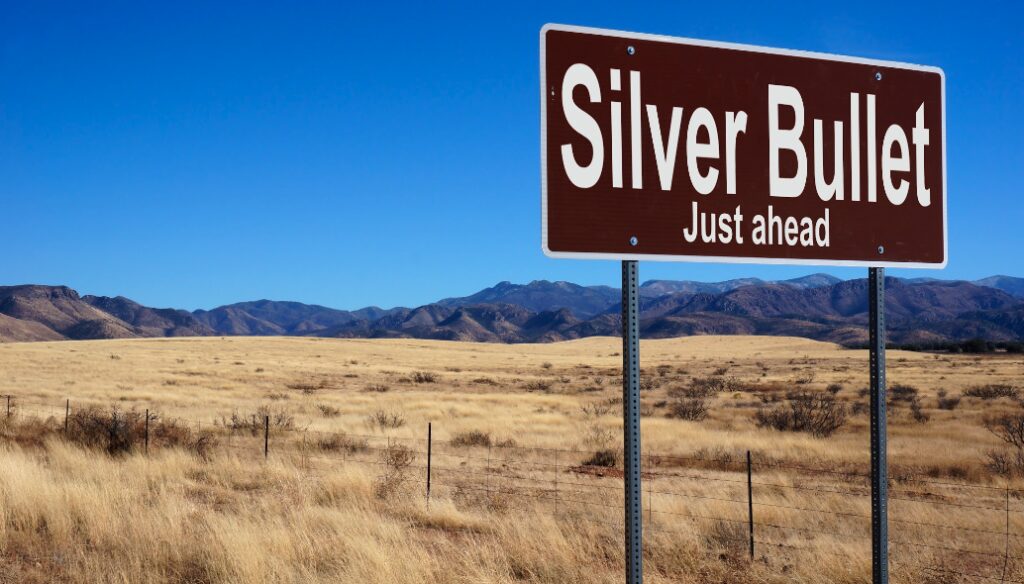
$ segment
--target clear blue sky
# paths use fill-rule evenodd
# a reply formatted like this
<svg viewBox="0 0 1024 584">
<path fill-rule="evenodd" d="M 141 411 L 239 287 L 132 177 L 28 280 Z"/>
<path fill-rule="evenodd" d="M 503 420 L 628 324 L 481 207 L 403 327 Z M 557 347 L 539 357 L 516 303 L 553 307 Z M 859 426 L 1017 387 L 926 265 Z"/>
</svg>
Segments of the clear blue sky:
<svg viewBox="0 0 1024 584">
<path fill-rule="evenodd" d="M 538 31 L 547 21 L 891 59 L 942 66 L 947 76 L 950 261 L 943 272 L 893 271 L 897 275 L 975 278 L 1002 272 L 1024 277 L 1024 32 L 1024 15 L 1014 3 L 848 2 L 838 9 L 817 1 L 780 7 L 775 3 L 614 2 L 468 3 L 441 8 L 429 3 L 248 3 L 170 2 L 70 3 L 1 1 L 0 6 L 0 283 L 68 284 L 83 293 L 127 296 L 149 305 L 200 308 L 256 298 L 288 299 L 346 308 L 421 304 L 446 296 L 466 294 L 501 280 L 565 279 L 587 284 L 618 285 L 619 269 L 615 262 L 545 259 L 539 234 Z M 814 269 L 646 262 L 641 277 L 714 280 L 744 276 L 788 278 Z M 860 277 L 864 271 L 828 269 L 841 277 Z"/>
</svg>

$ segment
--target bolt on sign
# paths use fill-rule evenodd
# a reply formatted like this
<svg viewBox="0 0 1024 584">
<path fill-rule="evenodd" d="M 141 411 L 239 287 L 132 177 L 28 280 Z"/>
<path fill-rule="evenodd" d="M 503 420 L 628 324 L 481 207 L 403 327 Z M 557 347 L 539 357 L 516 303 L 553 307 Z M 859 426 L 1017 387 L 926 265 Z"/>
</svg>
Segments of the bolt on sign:
<svg viewBox="0 0 1024 584">
<path fill-rule="evenodd" d="M 541 32 L 542 237 L 545 254 L 554 257 L 667 260 L 942 268 L 947 263 L 944 90 L 942 69 L 901 63 L 549 24 Z"/>
</svg>

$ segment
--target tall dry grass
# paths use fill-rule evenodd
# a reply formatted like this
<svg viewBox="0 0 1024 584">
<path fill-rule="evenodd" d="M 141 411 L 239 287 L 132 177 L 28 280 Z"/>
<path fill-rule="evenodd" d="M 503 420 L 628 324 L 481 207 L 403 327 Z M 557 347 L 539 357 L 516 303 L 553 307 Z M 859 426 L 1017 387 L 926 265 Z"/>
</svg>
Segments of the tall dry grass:
<svg viewBox="0 0 1024 584">
<path fill-rule="evenodd" d="M 559 494 L 551 501 L 552 474 L 539 463 L 580 464 L 583 454 L 526 449 L 530 447 L 590 451 L 620 448 L 618 341 L 601 338 L 553 345 L 509 346 L 399 341 L 230 338 L 0 345 L 4 390 L 16 396 L 13 420 L 0 420 L 0 582 L 619 582 L 622 569 L 621 480 L 571 470 L 557 475 Z M 644 342 L 643 437 L 647 460 L 645 560 L 649 582 L 868 582 L 870 554 L 863 516 L 870 513 L 862 485 L 827 474 L 808 474 L 771 464 L 857 472 L 867 467 L 866 416 L 855 411 L 866 382 L 866 354 L 799 339 L 729 337 Z M 971 502 L 979 507 L 1003 508 L 1003 487 L 1020 486 L 1019 478 L 992 473 L 985 452 L 1006 447 L 984 425 L 985 418 L 1022 409 L 1010 396 L 965 397 L 951 410 L 940 403 L 983 382 L 1016 385 L 1024 369 L 1019 357 L 939 356 L 892 352 L 889 379 L 917 389 L 916 403 L 930 418 L 920 423 L 905 400 L 890 407 L 893 476 L 921 476 L 940 481 L 984 485 L 989 491 L 898 483 L 906 499 Z M 65 441 L 61 428 L 65 397 L 77 413 L 90 404 L 130 411 L 156 410 L 163 419 L 181 418 L 193 434 L 215 433 L 219 444 L 204 456 L 181 442 L 155 443 L 148 458 L 136 447 L 120 453 Z M 932 501 L 893 500 L 893 538 L 986 552 L 1024 554 L 981 532 L 1004 527 L 1000 511 L 944 507 Z M 830 438 L 757 427 L 756 412 L 786 402 L 788 391 L 826 392 L 837 383 L 835 396 L 851 413 Z M 922 582 L 959 581 L 915 564 L 999 576 L 999 557 L 893 547 L 893 581 Z M 421 444 L 428 420 L 435 429 L 435 487 L 427 504 L 418 457 L 383 489 L 379 450 L 390 444 Z M 760 463 L 755 491 L 759 546 L 753 562 L 747 556 L 744 506 L 723 499 L 744 500 L 743 468 L 715 466 L 710 460 L 738 459 L 749 448 Z M 274 427 L 271 458 L 263 461 L 259 431 L 243 423 L 259 412 L 292 421 Z M 706 419 L 691 422 L 672 415 L 672 402 L 696 392 L 709 403 Z M 932 526 L 954 523 L 973 531 L 943 532 Z M 1024 517 L 1013 514 L 1010 530 L 1024 533 Z M 1011 561 L 1005 576 L 1020 580 L 1019 567 Z M 341 432 L 350 442 L 327 443 Z"/>
</svg>

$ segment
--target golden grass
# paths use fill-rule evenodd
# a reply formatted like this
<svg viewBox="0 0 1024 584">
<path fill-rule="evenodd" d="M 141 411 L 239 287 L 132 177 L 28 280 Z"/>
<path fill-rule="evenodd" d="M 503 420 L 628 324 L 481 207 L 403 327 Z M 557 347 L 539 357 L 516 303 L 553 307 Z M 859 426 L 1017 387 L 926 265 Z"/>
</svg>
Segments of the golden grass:
<svg viewBox="0 0 1024 584">
<path fill-rule="evenodd" d="M 221 437 L 210 461 L 171 448 L 113 458 L 50 438 L 42 447 L 1 446 L 0 582 L 612 582 L 621 581 L 621 481 L 578 469 L 553 472 L 550 465 L 579 466 L 586 451 L 619 446 L 621 341 L 601 337 L 547 345 L 499 345 L 403 340 L 346 340 L 290 338 L 209 338 L 9 344 L 0 346 L 1 392 L 15 395 L 15 416 L 7 427 L 33 414 L 52 415 L 59 426 L 65 398 L 77 409 L 92 404 L 154 410 Z M 864 516 L 870 514 L 862 480 L 767 466 L 775 464 L 864 472 L 867 461 L 867 418 L 858 414 L 829 439 L 757 429 L 752 417 L 764 396 L 842 384 L 838 397 L 848 405 L 867 400 L 857 391 L 867 385 L 867 353 L 801 339 L 762 337 L 694 337 L 642 342 L 644 451 L 661 456 L 645 462 L 646 569 L 650 582 L 868 582 L 870 553 Z M 890 351 L 889 383 L 916 386 L 928 422 L 917 423 L 904 403 L 890 410 L 890 460 L 894 475 L 985 485 L 983 490 L 904 481 L 894 489 L 892 538 L 996 554 L 1024 555 L 1024 539 L 1005 547 L 1005 506 L 1016 512 L 1020 502 L 999 489 L 1020 484 L 987 471 L 984 453 L 1002 446 L 981 424 L 984 415 L 1021 408 L 1010 400 L 964 399 L 955 411 L 937 409 L 938 390 L 954 396 L 979 383 L 1020 384 L 1024 366 L 1021 356 L 949 356 Z M 1003 557 L 893 546 L 894 581 L 957 581 L 912 564 L 1000 576 Z M 666 417 L 673 390 L 715 373 L 742 381 L 741 389 L 712 398 L 708 419 L 693 423 Z M 262 437 L 227 433 L 215 423 L 233 413 L 249 416 L 262 404 L 294 417 L 296 430 L 273 430 L 270 460 L 262 460 Z M 745 525 L 745 501 L 745 468 L 692 459 L 741 459 L 749 449 L 758 463 L 755 492 L 759 545 L 756 561 L 747 560 Z M 410 445 L 416 458 L 390 489 L 381 489 L 381 455 L 389 443 Z M 434 430 L 434 493 L 428 506 L 423 493 L 423 450 L 427 421 Z M 369 450 L 348 452 L 321 448 L 317 442 L 337 431 L 362 436 Z M 487 432 L 495 444 L 513 441 L 518 447 L 453 447 L 448 440 L 471 431 Z M 368 419 L 378 411 L 405 420 L 398 428 L 373 427 Z M 951 531 L 919 524 L 952 525 L 996 533 Z M 1024 516 L 1013 512 L 1010 528 L 1024 534 Z M 1020 579 L 1022 572 L 1011 559 L 1006 577 Z M 941 506 L 966 501 L 973 507 Z"/>
</svg>

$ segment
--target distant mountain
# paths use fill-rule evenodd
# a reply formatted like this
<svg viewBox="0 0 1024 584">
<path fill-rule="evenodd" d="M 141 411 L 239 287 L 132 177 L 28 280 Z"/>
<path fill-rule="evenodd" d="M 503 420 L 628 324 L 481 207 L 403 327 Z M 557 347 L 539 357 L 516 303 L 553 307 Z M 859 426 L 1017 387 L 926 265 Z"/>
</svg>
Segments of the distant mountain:
<svg viewBox="0 0 1024 584">
<path fill-rule="evenodd" d="M 243 335 L 292 335 L 308 333 L 348 323 L 360 319 L 359 315 L 346 311 L 333 309 L 317 305 L 309 305 L 297 302 L 262 300 L 258 300 L 219 307 L 209 311 L 199 310 L 193 313 L 196 318 L 220 334 Z"/>
<path fill-rule="evenodd" d="M 651 280 L 643 283 L 640 288 L 641 296 L 650 298 L 680 293 L 699 294 L 719 294 L 747 286 L 759 286 L 767 284 L 780 284 L 802 289 L 828 286 L 843 281 L 839 278 L 826 274 L 819 273 L 788 280 L 767 282 L 758 278 L 744 278 L 712 283 L 693 281 Z"/>
<path fill-rule="evenodd" d="M 159 309 L 146 307 L 122 296 L 112 298 L 87 295 L 81 298 L 86 303 L 113 316 L 130 326 L 134 335 L 147 337 L 164 336 L 205 336 L 217 334 L 213 329 L 185 310 L 173 309 Z"/>
<path fill-rule="evenodd" d="M 568 307 L 577 317 L 586 318 L 601 313 L 611 304 L 620 300 L 621 294 L 620 289 L 603 286 L 583 286 L 563 281 L 553 282 L 538 280 L 525 285 L 512 284 L 506 281 L 466 297 L 445 299 L 436 303 L 442 306 L 453 307 L 482 304 L 514 304 L 534 311 L 555 310 Z"/>
<path fill-rule="evenodd" d="M 601 335 L 620 335 L 620 291 L 612 287 L 579 285 L 567 282 L 536 281 L 521 285 L 503 282 L 466 297 L 450 298 L 415 308 L 340 310 L 295 302 L 259 300 L 194 311 L 150 308 L 123 297 L 83 296 L 64 286 L 0 286 L 0 341 L 37 341 L 71 339 L 220 335 L 290 335 L 367 338 L 418 338 L 494 342 L 547 342 Z M 703 334 L 753 334 L 798 336 L 852 345 L 861 344 L 867 340 L 867 283 L 864 279 L 843 281 L 823 273 L 790 280 L 768 282 L 752 278 L 713 283 L 662 280 L 645 282 L 641 289 L 641 332 L 648 339 Z M 976 282 L 888 278 L 886 284 L 887 329 L 890 340 L 897 343 L 956 341 L 979 338 L 995 341 L 1024 340 L 1024 297 L 1016 296 L 1024 279 L 996 275 Z"/>
<path fill-rule="evenodd" d="M 1024 298 L 1024 278 L 1014 277 L 1001 275 L 997 275 L 975 281 L 974 283 L 981 286 L 996 288 L 1015 296 Z"/>
</svg>

